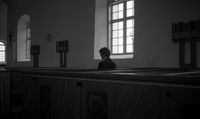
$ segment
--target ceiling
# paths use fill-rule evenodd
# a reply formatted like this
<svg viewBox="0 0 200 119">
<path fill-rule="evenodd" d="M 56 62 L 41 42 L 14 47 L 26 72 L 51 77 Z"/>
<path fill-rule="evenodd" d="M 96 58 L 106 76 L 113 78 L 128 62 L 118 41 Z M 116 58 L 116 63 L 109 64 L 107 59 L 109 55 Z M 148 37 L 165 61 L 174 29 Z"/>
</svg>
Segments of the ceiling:
<svg viewBox="0 0 200 119">
<path fill-rule="evenodd" d="M 34 5 L 40 1 L 42 0 L 1 0 L 3 1 L 10 7 L 17 8 L 18 9 L 22 9 L 29 8 L 29 7 Z"/>
</svg>

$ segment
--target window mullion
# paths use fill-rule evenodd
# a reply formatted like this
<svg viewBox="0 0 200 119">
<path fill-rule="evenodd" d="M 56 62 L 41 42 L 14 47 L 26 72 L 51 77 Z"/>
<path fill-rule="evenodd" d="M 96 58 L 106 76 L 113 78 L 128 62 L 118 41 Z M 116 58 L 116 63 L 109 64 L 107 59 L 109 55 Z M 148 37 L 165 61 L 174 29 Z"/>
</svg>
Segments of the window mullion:
<svg viewBox="0 0 200 119">
<path fill-rule="evenodd" d="M 125 19 L 127 20 L 134 19 L 134 16 L 130 16 L 132 17 L 126 17 Z"/>
<path fill-rule="evenodd" d="M 111 5 L 111 21 L 110 19 L 111 24 L 110 29 L 111 27 L 110 31 L 111 30 L 110 36 L 111 34 L 110 39 L 110 46 L 111 54 L 113 54 L 113 44 L 112 46 L 113 42 L 113 5 Z"/>
<path fill-rule="evenodd" d="M 124 42 L 123 40 L 124 53 L 126 53 L 126 0 L 124 3 L 124 21 L 123 19 L 124 25 L 123 27 L 124 31 L 124 37 L 123 35 Z"/>
<path fill-rule="evenodd" d="M 115 20 L 113 20 L 110 22 L 113 23 L 123 21 L 123 18 Z"/>
<path fill-rule="evenodd" d="M 113 5 L 119 4 L 124 2 L 124 0 L 120 0 L 120 1 L 110 3 Z"/>
<path fill-rule="evenodd" d="M 113 53 L 113 24 L 111 24 L 111 36 L 110 39 L 111 37 L 110 43 L 110 48 L 111 46 L 110 50 L 111 48 L 111 53 Z"/>
</svg>

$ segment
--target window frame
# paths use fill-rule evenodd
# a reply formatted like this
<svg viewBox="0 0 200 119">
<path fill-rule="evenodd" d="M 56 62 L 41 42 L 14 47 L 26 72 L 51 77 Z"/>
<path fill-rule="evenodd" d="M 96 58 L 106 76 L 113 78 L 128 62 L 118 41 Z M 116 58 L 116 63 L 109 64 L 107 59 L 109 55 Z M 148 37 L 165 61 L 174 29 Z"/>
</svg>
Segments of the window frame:
<svg viewBox="0 0 200 119">
<path fill-rule="evenodd" d="M 132 51 L 133 52 L 127 52 L 127 46 L 126 41 L 127 43 L 126 39 L 127 39 L 126 33 L 127 27 L 126 22 L 129 20 L 133 20 L 134 23 L 135 21 L 135 16 L 134 11 L 135 7 L 133 3 L 133 15 L 131 16 L 126 17 L 128 16 L 126 16 L 127 12 L 127 2 L 129 1 L 133 1 L 134 4 L 136 2 L 133 0 L 120 0 L 113 2 L 111 1 L 113 0 L 109 1 L 108 6 L 108 45 L 111 51 L 111 56 L 112 54 L 115 58 L 117 54 L 118 56 L 122 55 L 121 56 L 127 55 L 129 59 L 131 54 L 133 58 L 134 51 L 134 47 L 135 31 L 134 33 L 135 29 L 135 25 L 132 26 L 133 30 L 133 35 L 131 35 L 133 38 L 132 44 L 131 44 L 133 48 Z M 123 53 L 118 53 L 120 52 L 114 53 L 113 52 L 113 23 L 118 23 L 122 21 L 123 23 Z M 113 9 L 112 9 L 114 5 L 116 5 L 120 4 L 123 3 L 123 18 L 113 20 Z M 116 46 L 119 47 L 119 45 Z"/>
</svg>

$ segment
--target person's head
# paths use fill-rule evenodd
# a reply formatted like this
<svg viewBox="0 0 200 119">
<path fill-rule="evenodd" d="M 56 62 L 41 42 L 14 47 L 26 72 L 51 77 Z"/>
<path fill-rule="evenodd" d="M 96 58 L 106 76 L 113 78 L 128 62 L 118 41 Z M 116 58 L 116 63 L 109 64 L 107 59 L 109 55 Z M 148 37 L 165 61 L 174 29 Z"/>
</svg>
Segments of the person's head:
<svg viewBox="0 0 200 119">
<path fill-rule="evenodd" d="M 99 52 L 102 59 L 109 58 L 110 56 L 110 50 L 108 48 L 104 47 L 100 49 Z"/>
</svg>

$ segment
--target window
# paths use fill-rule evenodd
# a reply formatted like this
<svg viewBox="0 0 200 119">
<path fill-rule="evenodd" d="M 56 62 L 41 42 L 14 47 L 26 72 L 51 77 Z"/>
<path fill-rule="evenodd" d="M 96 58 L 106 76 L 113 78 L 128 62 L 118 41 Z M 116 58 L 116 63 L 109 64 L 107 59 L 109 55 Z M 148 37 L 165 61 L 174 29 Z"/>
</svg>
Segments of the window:
<svg viewBox="0 0 200 119">
<path fill-rule="evenodd" d="M 109 36 L 110 34 L 109 44 L 111 51 L 112 55 L 120 55 L 129 54 L 133 54 L 134 50 L 134 0 L 111 0 L 111 2 L 109 5 L 110 10 L 109 15 L 110 20 L 109 23 Z"/>
<path fill-rule="evenodd" d="M 5 44 L 2 42 L 0 42 L 0 63 L 5 63 Z"/>
<path fill-rule="evenodd" d="M 135 17 L 134 10 L 134 0 L 96 0 L 95 3 L 95 20 L 94 49 L 94 59 L 100 59 L 99 53 L 99 49 L 103 47 L 108 47 L 111 51 L 111 58 L 116 59 L 128 59 L 133 58 L 134 48 L 134 21 Z"/>
<path fill-rule="evenodd" d="M 31 38 L 31 19 L 29 15 L 23 15 L 19 18 L 17 26 L 17 61 L 23 62 L 26 61 L 30 61 L 30 54 Z"/>
</svg>

